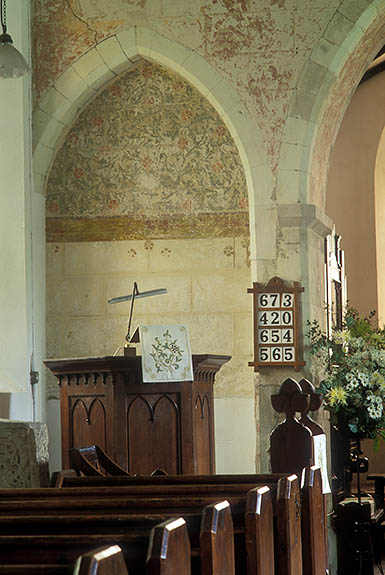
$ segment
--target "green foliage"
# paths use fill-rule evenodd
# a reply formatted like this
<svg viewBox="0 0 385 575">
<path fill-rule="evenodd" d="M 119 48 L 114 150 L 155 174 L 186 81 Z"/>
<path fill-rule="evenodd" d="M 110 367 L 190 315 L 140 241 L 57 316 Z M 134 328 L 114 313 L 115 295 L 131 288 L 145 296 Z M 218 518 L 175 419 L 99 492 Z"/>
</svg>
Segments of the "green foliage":
<svg viewBox="0 0 385 575">
<path fill-rule="evenodd" d="M 353 434 L 368 438 L 385 437 L 385 329 L 374 326 L 372 322 L 374 313 L 362 318 L 354 308 L 348 308 L 345 315 L 342 330 L 333 332 L 330 338 L 322 332 L 317 321 L 308 324 L 310 328 L 308 334 L 312 359 L 312 373 L 320 379 L 319 391 L 324 395 L 324 406 L 331 412 L 332 416 L 343 420 Z"/>
</svg>

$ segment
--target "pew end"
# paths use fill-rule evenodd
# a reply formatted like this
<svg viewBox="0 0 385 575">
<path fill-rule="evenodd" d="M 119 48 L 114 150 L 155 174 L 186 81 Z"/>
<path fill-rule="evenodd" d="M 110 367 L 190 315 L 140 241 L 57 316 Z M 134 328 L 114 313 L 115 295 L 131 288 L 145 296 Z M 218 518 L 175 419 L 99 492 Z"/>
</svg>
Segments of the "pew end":
<svg viewBox="0 0 385 575">
<path fill-rule="evenodd" d="M 49 483 L 49 487 L 56 488 L 60 488 L 64 486 L 66 480 L 71 479 L 77 478 L 78 476 L 75 470 L 76 469 L 69 469 L 67 470 L 62 470 L 53 472 L 50 479 Z"/>
<path fill-rule="evenodd" d="M 312 466 L 304 469 L 302 476 L 302 533 L 303 565 L 304 573 L 311 573 L 315 575 L 323 575 L 327 572 L 328 566 L 327 528 L 326 521 L 326 503 L 322 491 L 322 480 L 320 467 Z"/>
<path fill-rule="evenodd" d="M 74 568 L 73 575 L 128 575 L 128 571 L 125 562 L 121 548 L 117 545 L 112 545 L 110 546 L 105 546 L 81 555 L 77 560 Z"/>
<path fill-rule="evenodd" d="M 151 530 L 148 549 L 146 565 L 146 575 L 191 575 L 191 566 L 190 545 L 186 523 L 183 518 L 179 518 L 166 521 L 156 526 Z"/>
<path fill-rule="evenodd" d="M 234 536 L 232 516 L 229 502 L 225 500 L 218 503 L 206 506 L 203 511 L 202 516 L 200 538 L 201 575 L 215 575 L 220 573 L 222 575 L 235 575 Z"/>
<path fill-rule="evenodd" d="M 249 491 L 247 495 L 245 515 L 245 528 L 246 542 L 247 564 L 247 575 L 271 575 L 274 571 L 274 542 L 273 519 L 273 510 L 271 496 L 271 489 L 267 486 L 259 488 L 255 488 Z"/>
<path fill-rule="evenodd" d="M 302 550 L 301 525 L 301 499 L 298 476 L 294 474 L 288 477 L 280 479 L 278 483 L 277 496 L 277 555 L 278 573 L 281 575 L 297 575 L 303 573 Z"/>
</svg>

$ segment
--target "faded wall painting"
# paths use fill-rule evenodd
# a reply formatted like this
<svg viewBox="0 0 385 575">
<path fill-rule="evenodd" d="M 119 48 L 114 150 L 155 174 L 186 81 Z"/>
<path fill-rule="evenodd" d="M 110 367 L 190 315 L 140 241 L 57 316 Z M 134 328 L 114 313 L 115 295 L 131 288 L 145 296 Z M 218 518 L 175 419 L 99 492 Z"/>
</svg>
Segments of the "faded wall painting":
<svg viewBox="0 0 385 575">
<path fill-rule="evenodd" d="M 231 235 L 248 236 L 248 206 L 245 180 L 237 149 L 221 119 L 210 104 L 191 86 L 177 75 L 150 63 L 142 62 L 133 70 L 125 74 L 102 92 L 78 118 L 58 154 L 50 175 L 47 191 L 47 219 L 48 241 L 68 241 L 134 239 L 220 237 Z"/>
</svg>

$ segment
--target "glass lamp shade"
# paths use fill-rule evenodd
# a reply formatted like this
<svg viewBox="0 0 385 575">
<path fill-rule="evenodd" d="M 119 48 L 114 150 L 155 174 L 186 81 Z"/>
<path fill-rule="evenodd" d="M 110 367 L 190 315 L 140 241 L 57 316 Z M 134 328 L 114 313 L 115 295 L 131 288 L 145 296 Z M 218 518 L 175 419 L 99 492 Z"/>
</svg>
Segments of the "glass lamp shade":
<svg viewBox="0 0 385 575">
<path fill-rule="evenodd" d="M 12 41 L 9 41 L 10 36 L 4 34 L 0 36 L 0 78 L 18 78 L 29 72 L 29 67 L 22 54 L 13 46 Z M 4 42 L 4 36 L 8 37 Z"/>
</svg>

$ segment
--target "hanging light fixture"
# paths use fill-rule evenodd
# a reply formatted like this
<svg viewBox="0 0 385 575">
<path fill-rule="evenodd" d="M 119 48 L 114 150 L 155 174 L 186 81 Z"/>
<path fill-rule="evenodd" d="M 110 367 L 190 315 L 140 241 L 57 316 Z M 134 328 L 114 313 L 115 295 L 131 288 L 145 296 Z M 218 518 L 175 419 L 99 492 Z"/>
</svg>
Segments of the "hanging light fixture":
<svg viewBox="0 0 385 575">
<path fill-rule="evenodd" d="M 18 78 L 29 72 L 29 67 L 23 56 L 13 45 L 13 41 L 11 37 L 7 32 L 6 21 L 6 0 L 0 0 L 2 34 L 0 34 L 0 78 Z"/>
</svg>

